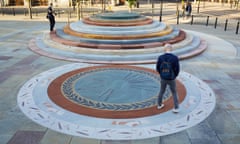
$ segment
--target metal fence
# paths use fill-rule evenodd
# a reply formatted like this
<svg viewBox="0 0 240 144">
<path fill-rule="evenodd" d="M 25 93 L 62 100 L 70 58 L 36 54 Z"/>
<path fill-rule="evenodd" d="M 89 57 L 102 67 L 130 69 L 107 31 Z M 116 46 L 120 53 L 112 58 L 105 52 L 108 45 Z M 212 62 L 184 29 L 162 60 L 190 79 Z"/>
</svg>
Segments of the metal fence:
<svg viewBox="0 0 240 144">
<path fill-rule="evenodd" d="M 216 28 L 221 29 L 225 31 L 232 31 L 236 34 L 240 33 L 239 32 L 240 11 L 230 11 L 231 9 L 229 5 L 229 10 L 226 12 L 234 12 L 238 13 L 238 16 L 231 16 L 227 15 L 225 11 L 221 11 L 223 14 L 217 11 L 215 12 L 217 16 L 205 14 L 212 8 L 210 4 L 208 7 L 208 10 L 203 9 L 207 6 L 202 7 L 200 10 L 206 10 L 202 12 L 198 12 L 200 11 L 198 6 L 193 7 L 193 14 L 189 17 L 185 17 L 181 16 L 180 11 L 179 4 L 173 3 L 164 3 L 163 8 L 165 9 L 161 12 L 160 5 L 159 3 L 154 5 L 152 4 L 139 6 L 133 9 L 133 12 L 141 13 L 143 15 L 150 17 L 154 19 L 160 20 L 160 12 L 162 14 L 161 21 L 170 24 L 181 24 L 198 25 L 211 26 L 216 29 Z M 80 9 L 80 11 L 76 8 L 70 7 L 66 8 L 60 7 L 55 8 L 56 14 L 57 12 L 57 17 L 69 22 L 73 21 L 77 21 L 79 19 L 93 15 L 97 13 L 103 12 L 102 5 L 95 5 L 95 7 L 91 7 L 85 6 Z M 0 14 L 3 16 L 16 16 L 20 15 L 27 18 L 29 14 L 27 8 L 12 7 L 0 7 Z M 46 13 L 47 7 L 32 7 L 32 16 L 40 18 L 46 18 Z M 127 9 L 123 7 L 122 9 L 118 7 L 118 11 L 126 11 Z M 107 9 L 104 10 L 107 12 Z M 213 9 L 212 13 L 215 10 Z M 80 13 L 80 18 L 79 16 Z"/>
</svg>

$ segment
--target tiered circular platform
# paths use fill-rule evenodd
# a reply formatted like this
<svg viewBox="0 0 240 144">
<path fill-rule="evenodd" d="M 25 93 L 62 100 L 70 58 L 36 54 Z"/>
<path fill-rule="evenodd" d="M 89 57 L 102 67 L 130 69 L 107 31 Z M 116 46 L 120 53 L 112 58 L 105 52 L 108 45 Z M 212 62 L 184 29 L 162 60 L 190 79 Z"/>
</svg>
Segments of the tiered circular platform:
<svg viewBox="0 0 240 144">
<path fill-rule="evenodd" d="M 155 63 L 158 56 L 163 53 L 163 44 L 170 43 L 173 45 L 174 49 L 173 53 L 179 56 L 180 59 L 190 58 L 203 52 L 207 47 L 206 42 L 192 33 L 184 31 L 154 20 L 136 13 L 120 12 L 116 12 L 114 13 L 101 13 L 84 19 L 80 21 L 71 23 L 62 28 L 50 33 L 46 33 L 41 37 L 39 37 L 30 41 L 29 48 L 38 53 L 49 57 L 66 60 L 79 62 L 98 63 L 119 63 L 123 64 L 136 63 Z"/>
</svg>

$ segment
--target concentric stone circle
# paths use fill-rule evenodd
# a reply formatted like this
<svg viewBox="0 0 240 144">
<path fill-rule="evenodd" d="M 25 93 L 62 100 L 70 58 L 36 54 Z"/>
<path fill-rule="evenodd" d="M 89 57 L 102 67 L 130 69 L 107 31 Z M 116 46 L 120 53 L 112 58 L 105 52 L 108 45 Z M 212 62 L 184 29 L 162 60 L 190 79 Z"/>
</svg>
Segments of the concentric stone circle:
<svg viewBox="0 0 240 144">
<path fill-rule="evenodd" d="M 173 108 L 172 99 L 169 89 L 166 92 L 163 101 L 168 106 L 163 110 L 156 110 L 157 102 L 157 98 L 160 88 L 160 81 L 159 74 L 155 71 L 146 68 L 120 65 L 104 65 L 102 66 L 97 66 L 78 69 L 64 74 L 55 79 L 49 84 L 48 91 L 48 95 L 51 100 L 59 106 L 72 112 L 84 115 L 102 118 L 136 118 L 155 115 L 166 111 Z M 186 95 L 186 90 L 181 82 L 177 81 L 177 89 L 179 93 L 179 102 L 181 103 L 184 99 Z"/>
<path fill-rule="evenodd" d="M 102 139 L 121 140 L 142 139 L 171 134 L 187 129 L 199 123 L 209 116 L 215 106 L 215 95 L 209 86 L 201 80 L 190 74 L 185 72 L 181 72 L 177 79 L 186 87 L 187 94 L 180 106 L 181 113 L 175 114 L 170 111 L 163 112 L 163 113 L 151 116 L 135 118 L 123 119 L 101 118 L 91 117 L 74 113 L 60 107 L 49 99 L 47 90 L 51 82 L 58 77 L 64 74 L 77 69 L 85 68 L 98 65 L 76 63 L 74 64 L 70 64 L 51 69 L 34 77 L 25 83 L 18 93 L 18 105 L 25 115 L 37 123 L 41 125 L 57 131 L 71 135 L 91 138 Z M 154 65 L 137 66 L 139 67 L 144 67 L 149 69 L 153 69 Z"/>
<path fill-rule="evenodd" d="M 139 71 L 132 69 L 119 68 L 111 66 L 101 67 L 87 71 L 84 71 L 80 73 L 77 73 L 68 78 L 62 83 L 61 88 L 63 95 L 74 101 L 89 107 L 100 109 L 113 110 L 117 111 L 120 110 L 126 110 L 143 109 L 143 108 L 156 105 L 156 95 L 158 94 L 159 84 L 160 78 L 155 75 L 151 73 L 147 73 L 144 71 Z M 131 92 L 134 92 L 134 95 L 138 96 L 139 100 L 135 98 L 135 101 L 131 99 Z M 146 90 L 144 95 L 138 91 L 139 89 Z M 151 86 L 146 88 L 146 83 L 152 83 L 156 85 L 149 85 Z M 118 96 L 123 98 L 115 100 L 111 99 Z M 168 95 L 163 98 L 166 99 L 170 97 L 169 91 L 167 91 Z M 145 98 L 141 99 L 139 95 Z M 122 94 L 125 90 L 127 93 Z M 137 91 L 131 91 L 131 89 L 135 90 Z M 118 89 L 124 89 L 121 91 Z M 77 98 L 76 100 L 72 98 Z"/>
<path fill-rule="evenodd" d="M 115 20 L 115 19 L 118 20 L 120 19 L 121 21 L 121 19 L 126 20 L 127 18 L 127 20 L 131 19 L 135 19 L 141 17 L 140 15 L 136 13 L 123 12 L 119 12 L 117 13 L 103 13 L 97 14 L 93 17 L 98 17 L 102 19 L 102 20 L 106 19 Z"/>
<path fill-rule="evenodd" d="M 124 12 L 126 13 L 115 12 L 113 13 L 102 13 L 90 16 L 79 21 L 68 24 L 63 27 L 49 33 L 44 33 L 44 35 L 31 40 L 29 44 L 30 49 L 39 54 L 53 58 L 70 61 L 107 64 L 142 64 L 155 63 L 158 56 L 164 52 L 164 46 L 167 42 L 173 45 L 173 53 L 179 57 L 179 59 L 186 59 L 200 54 L 207 49 L 207 43 L 205 39 L 200 37 L 193 32 L 189 32 L 185 30 L 182 30 L 142 15 L 135 13 Z"/>
</svg>

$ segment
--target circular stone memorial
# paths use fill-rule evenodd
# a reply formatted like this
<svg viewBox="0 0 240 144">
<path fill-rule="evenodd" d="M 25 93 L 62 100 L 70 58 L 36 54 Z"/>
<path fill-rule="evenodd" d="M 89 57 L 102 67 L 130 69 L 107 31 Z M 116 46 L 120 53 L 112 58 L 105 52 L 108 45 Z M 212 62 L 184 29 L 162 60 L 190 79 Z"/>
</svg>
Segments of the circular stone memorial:
<svg viewBox="0 0 240 144">
<path fill-rule="evenodd" d="M 157 95 L 160 89 L 159 76 L 155 71 L 147 66 L 107 65 L 86 64 L 80 63 L 75 63 L 53 68 L 34 77 L 25 83 L 18 93 L 18 105 L 25 115 L 37 123 L 50 129 L 71 135 L 76 136 L 99 139 L 122 140 L 141 139 L 167 135 L 185 130 L 201 122 L 208 117 L 215 107 L 215 95 L 208 85 L 194 76 L 185 72 L 181 72 L 177 80 L 178 91 L 180 103 L 180 111 L 177 115 L 170 111 L 174 108 L 172 97 L 168 90 L 164 97 L 164 101 L 165 107 L 159 111 L 157 108 Z"/>
</svg>

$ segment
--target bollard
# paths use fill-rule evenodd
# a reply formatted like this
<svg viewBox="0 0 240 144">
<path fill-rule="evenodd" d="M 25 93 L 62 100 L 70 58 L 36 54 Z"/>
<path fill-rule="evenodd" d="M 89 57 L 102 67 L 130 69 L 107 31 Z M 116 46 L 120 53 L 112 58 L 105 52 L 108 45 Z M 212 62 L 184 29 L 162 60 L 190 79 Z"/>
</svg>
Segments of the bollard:
<svg viewBox="0 0 240 144">
<path fill-rule="evenodd" d="M 160 14 L 159 18 L 159 22 L 162 22 L 162 15 Z"/>
<path fill-rule="evenodd" d="M 13 16 L 15 16 L 15 9 L 13 7 L 12 10 Z"/>
<path fill-rule="evenodd" d="M 1 8 L 2 15 L 4 15 L 4 10 L 5 9 Z"/>
<path fill-rule="evenodd" d="M 27 15 L 27 11 L 25 7 L 24 9 L 24 15 L 26 16 Z"/>
<path fill-rule="evenodd" d="M 152 1 L 152 18 L 154 15 L 154 1 Z"/>
<path fill-rule="evenodd" d="M 139 8 L 140 4 L 137 0 L 136 5 L 136 7 Z"/>
<path fill-rule="evenodd" d="M 228 19 L 226 19 L 225 24 L 224 31 L 228 30 L 227 29 Z"/>
<path fill-rule="evenodd" d="M 179 12 L 177 12 L 177 24 L 179 24 Z"/>
<path fill-rule="evenodd" d="M 38 16 L 38 10 L 36 8 L 36 16 Z"/>
<path fill-rule="evenodd" d="M 207 16 L 206 26 L 208 26 L 209 20 L 209 16 Z"/>
<path fill-rule="evenodd" d="M 191 26 L 193 23 L 193 14 L 191 17 Z"/>
<path fill-rule="evenodd" d="M 216 16 L 214 28 L 216 29 L 217 25 L 218 18 Z"/>
<path fill-rule="evenodd" d="M 58 8 L 58 16 L 60 19 L 60 10 Z"/>
<path fill-rule="evenodd" d="M 238 21 L 236 29 L 236 34 L 238 34 L 239 26 L 239 21 Z"/>
<path fill-rule="evenodd" d="M 162 15 L 163 5 L 163 1 L 161 0 L 160 9 L 160 14 L 159 21 L 162 22 Z"/>
</svg>

